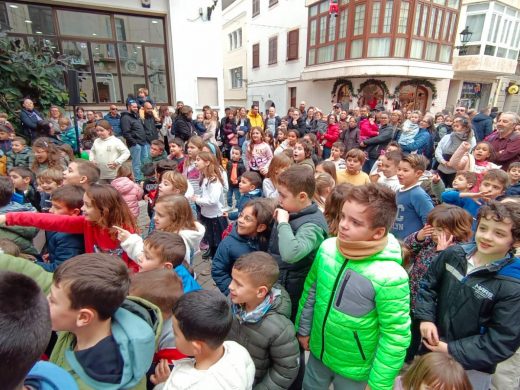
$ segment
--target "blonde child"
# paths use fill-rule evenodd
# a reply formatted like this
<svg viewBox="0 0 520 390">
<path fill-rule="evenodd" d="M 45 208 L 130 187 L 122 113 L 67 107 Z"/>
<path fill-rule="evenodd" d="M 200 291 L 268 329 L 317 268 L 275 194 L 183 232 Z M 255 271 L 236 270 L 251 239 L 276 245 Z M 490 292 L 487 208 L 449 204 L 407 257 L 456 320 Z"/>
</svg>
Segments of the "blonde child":
<svg viewBox="0 0 520 390">
<path fill-rule="evenodd" d="M 329 229 L 329 237 L 337 236 L 339 227 L 339 223 L 341 218 L 341 211 L 346 198 L 348 192 L 352 186 L 351 184 L 344 183 L 336 186 L 332 189 L 329 195 L 326 199 L 324 209 L 324 216 L 327 222 Z"/>
<path fill-rule="evenodd" d="M 317 204 L 319 209 L 324 213 L 326 199 L 328 197 L 335 185 L 335 182 L 331 175 L 327 173 L 315 173 L 315 180 L 316 184 L 315 191 L 313 198 L 314 202 Z"/>
<path fill-rule="evenodd" d="M 330 175 L 334 180 L 335 183 L 337 180 L 337 171 L 336 166 L 332 161 L 324 160 L 326 161 L 321 161 L 316 167 L 316 173 L 326 173 Z"/>
<path fill-rule="evenodd" d="M 200 186 L 200 194 L 195 194 L 192 199 L 200 208 L 201 222 L 206 228 L 204 239 L 208 245 L 209 249 L 209 256 L 214 257 L 217 247 L 221 240 L 222 234 L 227 226 L 227 219 L 223 215 L 221 197 L 223 190 L 223 181 L 220 169 L 214 156 L 208 152 L 199 152 L 196 158 L 196 167 L 200 173 L 202 178 Z"/>
<path fill-rule="evenodd" d="M 105 120 L 102 120 L 97 122 L 95 129 L 98 137 L 94 141 L 89 157 L 90 161 L 96 163 L 100 170 L 100 179 L 108 181 L 112 180 L 117 177 L 117 170 L 123 163 L 129 159 L 130 155 L 130 151 L 122 141 L 113 135 L 112 127 L 109 122 Z"/>
<path fill-rule="evenodd" d="M 39 210 L 43 212 L 48 212 L 52 205 L 51 202 L 51 194 L 56 188 L 60 187 L 63 183 L 63 172 L 58 169 L 49 168 L 39 172 L 36 176 L 37 183 L 38 185 L 37 189 L 40 194 L 40 206 Z"/>
<path fill-rule="evenodd" d="M 267 173 L 269 165 L 273 157 L 273 154 L 269 145 L 264 141 L 265 133 L 263 129 L 259 127 L 253 127 L 250 131 L 250 141 L 247 148 L 246 157 L 249 169 L 256 171 L 265 176 Z"/>
<path fill-rule="evenodd" d="M 271 198 L 278 199 L 277 183 L 277 179 L 280 173 L 281 173 L 292 165 L 291 159 L 284 153 L 275 154 L 268 169 L 266 177 L 263 182 L 262 187 L 262 193 L 265 198 Z"/>
<path fill-rule="evenodd" d="M 121 165 L 117 171 L 117 177 L 110 183 L 112 187 L 116 188 L 123 198 L 129 207 L 132 213 L 135 217 L 139 217 L 140 210 L 139 201 L 142 200 L 144 191 L 142 187 L 133 180 L 133 173 L 131 168 L 126 165 Z"/>
</svg>

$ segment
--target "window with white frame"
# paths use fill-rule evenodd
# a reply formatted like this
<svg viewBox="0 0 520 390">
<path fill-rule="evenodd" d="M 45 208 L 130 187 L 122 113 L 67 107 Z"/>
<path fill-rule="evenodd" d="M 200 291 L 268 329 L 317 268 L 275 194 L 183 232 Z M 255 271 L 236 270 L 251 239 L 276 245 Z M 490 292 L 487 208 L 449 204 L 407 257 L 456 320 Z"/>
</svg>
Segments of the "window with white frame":
<svg viewBox="0 0 520 390">
<path fill-rule="evenodd" d="M 237 89 L 242 88 L 242 84 L 243 78 L 242 80 L 243 71 L 242 67 L 239 67 L 231 69 L 230 70 L 231 89 Z"/>
<path fill-rule="evenodd" d="M 229 42 L 229 49 L 230 51 L 242 47 L 242 29 L 240 28 L 228 34 Z"/>
</svg>

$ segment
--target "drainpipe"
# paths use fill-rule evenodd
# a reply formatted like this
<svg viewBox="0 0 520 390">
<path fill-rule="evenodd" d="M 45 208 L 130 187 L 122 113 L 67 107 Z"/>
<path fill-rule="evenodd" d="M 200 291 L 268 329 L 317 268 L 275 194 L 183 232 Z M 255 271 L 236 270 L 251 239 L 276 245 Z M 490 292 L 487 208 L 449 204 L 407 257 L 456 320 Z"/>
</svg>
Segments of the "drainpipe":
<svg viewBox="0 0 520 390">
<path fill-rule="evenodd" d="M 501 79 L 497 79 L 498 83 L 497 88 L 495 92 L 495 96 L 494 98 L 492 107 L 497 107 L 497 103 L 499 96 L 501 88 L 502 82 L 502 80 Z"/>
</svg>

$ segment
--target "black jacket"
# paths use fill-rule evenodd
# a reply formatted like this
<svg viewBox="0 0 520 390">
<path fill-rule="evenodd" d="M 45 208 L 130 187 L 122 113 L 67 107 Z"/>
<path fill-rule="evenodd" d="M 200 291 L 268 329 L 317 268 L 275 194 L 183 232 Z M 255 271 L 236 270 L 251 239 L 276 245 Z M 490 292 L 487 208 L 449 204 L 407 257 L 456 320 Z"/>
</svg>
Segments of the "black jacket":
<svg viewBox="0 0 520 390">
<path fill-rule="evenodd" d="M 306 124 L 304 119 L 300 117 L 297 121 L 297 125 L 293 124 L 293 119 L 288 120 L 287 128 L 288 130 L 295 129 L 299 131 L 300 137 L 302 137 L 307 133 L 307 129 Z"/>
<path fill-rule="evenodd" d="M 144 145 L 147 143 L 146 134 L 143 124 L 140 118 L 138 113 L 128 112 L 121 112 L 121 125 L 122 135 L 125 139 L 126 143 L 129 148 L 136 145 Z"/>
<path fill-rule="evenodd" d="M 171 132 L 174 137 L 180 137 L 184 142 L 188 141 L 191 136 L 195 133 L 195 128 L 191 120 L 186 119 L 183 115 L 178 115 L 175 120 L 173 124 Z"/>
<path fill-rule="evenodd" d="M 468 259 L 475 251 L 475 244 L 453 245 L 441 253 L 431 266 L 422 282 L 417 300 L 415 316 L 417 320 L 434 322 L 437 326 L 440 339 L 448 343 L 448 351 L 466 370 L 471 369 L 491 373 L 495 371 L 496 364 L 512 356 L 520 346 L 520 327 L 518 323 L 520 316 L 520 260 L 511 255 L 486 267 L 466 275 Z"/>
<path fill-rule="evenodd" d="M 379 130 L 379 135 L 369 138 L 363 141 L 366 146 L 365 152 L 366 151 L 369 159 L 378 159 L 381 150 L 385 149 L 388 144 L 392 139 L 394 128 L 389 125 L 384 125 Z"/>
<path fill-rule="evenodd" d="M 44 118 L 39 112 L 35 110 L 29 111 L 23 108 L 20 113 L 20 120 L 22 124 L 22 130 L 25 136 L 32 139 L 36 138 L 36 134 L 37 124 L 39 120 L 43 120 Z"/>
<path fill-rule="evenodd" d="M 145 114 L 145 118 L 143 121 L 143 125 L 145 133 L 147 143 L 151 143 L 153 141 L 158 139 L 158 128 L 157 126 L 161 127 L 161 124 L 156 122 L 153 116 L 147 117 Z"/>
<path fill-rule="evenodd" d="M 481 141 L 490 134 L 492 133 L 493 129 L 493 119 L 489 116 L 482 113 L 478 113 L 472 120 L 472 124 L 473 126 L 474 132 L 477 142 Z"/>
</svg>

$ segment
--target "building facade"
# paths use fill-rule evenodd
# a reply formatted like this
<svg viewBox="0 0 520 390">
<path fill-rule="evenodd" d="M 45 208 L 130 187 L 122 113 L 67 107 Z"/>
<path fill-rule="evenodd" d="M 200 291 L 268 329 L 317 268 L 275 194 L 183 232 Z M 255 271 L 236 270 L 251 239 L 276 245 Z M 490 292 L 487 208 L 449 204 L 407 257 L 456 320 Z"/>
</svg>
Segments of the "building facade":
<svg viewBox="0 0 520 390">
<path fill-rule="evenodd" d="M 453 76 L 452 58 L 458 23 L 460 5 L 458 0 L 338 0 L 338 11 L 331 14 L 329 0 L 284 1 L 254 0 L 249 36 L 248 81 L 248 102 L 258 102 L 262 108 L 274 101 L 280 112 L 304 99 L 323 110 L 330 109 L 331 103 L 341 103 L 345 109 L 366 103 L 373 107 L 417 109 L 424 111 L 437 111 L 446 106 L 450 81 Z M 284 49 L 288 44 L 288 30 L 299 29 L 298 58 L 292 62 L 285 58 L 285 63 L 280 63 L 280 54 L 275 62 L 272 48 L 276 47 L 284 56 Z M 259 4 L 260 9 L 254 17 L 255 3 Z M 278 36 L 277 47 L 272 41 Z M 281 11 L 272 14 L 278 7 Z"/>
<path fill-rule="evenodd" d="M 197 109 L 206 104 L 218 109 L 223 107 L 223 86 L 220 33 L 221 27 L 221 11 L 211 0 L 193 0 L 188 3 L 177 0 L 121 0 L 111 3 L 101 0 L 78 2 L 71 0 L 50 0 L 35 2 L 16 1 L 10 2 L 0 1 L 0 29 L 8 33 L 8 39 L 27 45 L 33 44 L 46 45 L 57 53 L 70 59 L 73 68 L 79 72 L 81 102 L 88 107 L 104 107 L 111 102 L 123 106 L 129 95 L 135 95 L 139 88 L 146 87 L 151 97 L 159 104 L 172 104 L 177 100 L 181 100 Z M 198 55 L 194 48 L 202 49 Z"/>
<path fill-rule="evenodd" d="M 520 69 L 519 65 L 520 55 L 520 1 L 464 1 L 462 5 L 460 21 L 458 28 L 461 32 L 466 26 L 472 35 L 464 48 L 455 51 L 453 64 L 454 68 L 454 79 L 451 81 L 448 100 L 451 105 L 463 105 L 469 108 L 480 109 L 488 106 L 498 107 L 499 111 L 513 111 L 520 112 L 520 96 L 513 86 L 520 85 Z"/>
</svg>

